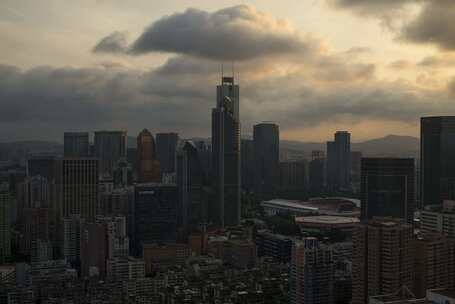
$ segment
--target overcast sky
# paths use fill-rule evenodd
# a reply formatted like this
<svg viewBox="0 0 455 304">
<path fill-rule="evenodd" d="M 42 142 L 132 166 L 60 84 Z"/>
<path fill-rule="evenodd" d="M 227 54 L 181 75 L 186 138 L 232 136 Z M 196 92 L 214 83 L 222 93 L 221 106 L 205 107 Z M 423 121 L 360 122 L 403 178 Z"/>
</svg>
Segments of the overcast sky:
<svg viewBox="0 0 455 304">
<path fill-rule="evenodd" d="M 215 87 L 220 80 L 221 64 L 229 75 L 234 64 L 236 81 L 240 84 L 242 134 L 251 134 L 253 124 L 263 121 L 273 121 L 279 124 L 282 138 L 311 141 L 323 141 L 331 138 L 336 130 L 350 130 L 355 141 L 391 134 L 419 135 L 419 117 L 425 115 L 455 115 L 455 0 L 298 0 L 218 1 L 86 0 L 72 1 L 50 0 L 1 0 L 0 8 L 0 141 L 32 139 L 62 140 L 64 131 L 110 129 L 127 129 L 130 136 L 135 136 L 144 127 L 153 132 L 178 131 L 182 137 L 210 136 L 211 110 L 215 103 Z"/>
</svg>

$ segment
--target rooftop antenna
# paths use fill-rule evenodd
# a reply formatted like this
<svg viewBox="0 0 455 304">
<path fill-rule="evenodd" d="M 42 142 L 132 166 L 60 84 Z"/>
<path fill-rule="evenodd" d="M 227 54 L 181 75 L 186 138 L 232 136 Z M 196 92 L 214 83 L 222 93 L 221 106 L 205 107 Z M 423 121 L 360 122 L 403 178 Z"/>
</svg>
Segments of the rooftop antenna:
<svg viewBox="0 0 455 304">
<path fill-rule="evenodd" d="M 223 83 L 224 71 L 224 66 L 222 62 L 221 64 L 221 77 L 222 75 L 221 79 L 222 77 L 222 81 Z"/>
<path fill-rule="evenodd" d="M 232 79 L 234 85 L 234 62 L 232 62 Z"/>
</svg>

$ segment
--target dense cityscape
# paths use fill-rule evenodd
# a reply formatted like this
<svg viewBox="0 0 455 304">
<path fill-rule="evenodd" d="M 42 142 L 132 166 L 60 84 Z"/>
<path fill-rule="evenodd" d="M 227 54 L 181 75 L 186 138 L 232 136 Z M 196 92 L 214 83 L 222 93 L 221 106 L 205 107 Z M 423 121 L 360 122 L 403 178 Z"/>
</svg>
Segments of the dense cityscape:
<svg viewBox="0 0 455 304">
<path fill-rule="evenodd" d="M 302 155 L 280 155 L 279 125 L 269 122 L 254 125 L 252 140 L 240 137 L 239 88 L 233 77 L 223 76 L 216 90 L 215 106 L 212 110 L 212 140 L 184 140 L 176 133 L 152 133 L 145 128 L 138 134 L 135 147 L 128 145 L 127 130 L 95 131 L 92 143 L 88 132 L 64 132 L 63 153 L 28 153 L 26 159 L 1 161 L 0 224 L 0 303 L 360 303 L 444 303 L 436 299 L 451 301 L 455 282 L 455 207 L 454 194 L 455 116 L 421 118 L 421 163 L 412 158 L 363 157 L 361 152 L 351 150 L 349 131 L 336 131 L 333 141 L 327 142 L 326 151 L 311 151 L 311 160 Z"/>
<path fill-rule="evenodd" d="M 455 0 L 236 0 L 124 0 L 0 0 L 0 304 L 427 304 L 455 304 Z"/>
</svg>

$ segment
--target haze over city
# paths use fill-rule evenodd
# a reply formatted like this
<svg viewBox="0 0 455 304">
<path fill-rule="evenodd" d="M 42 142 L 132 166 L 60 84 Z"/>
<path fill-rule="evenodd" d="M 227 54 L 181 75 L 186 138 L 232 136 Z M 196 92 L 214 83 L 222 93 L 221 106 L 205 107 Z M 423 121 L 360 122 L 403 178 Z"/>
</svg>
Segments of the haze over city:
<svg viewBox="0 0 455 304">
<path fill-rule="evenodd" d="M 210 112 L 215 96 L 214 86 L 219 82 L 222 63 L 227 76 L 233 70 L 241 87 L 241 118 L 243 134 L 247 134 L 256 121 L 273 121 L 280 125 L 281 138 L 321 142 L 330 138 L 337 129 L 349 129 L 357 141 L 393 134 L 418 136 L 419 116 L 443 114 L 454 110 L 455 31 L 451 25 L 455 12 L 454 1 L 398 0 L 359 1 L 347 0 L 291 1 L 157 1 L 7 1 L 0 2 L 0 98 L 2 110 L 0 114 L 0 141 L 40 139 L 61 141 L 61 130 L 126 129 L 137 134 L 144 126 L 157 131 L 178 131 L 183 137 L 210 136 Z"/>
</svg>

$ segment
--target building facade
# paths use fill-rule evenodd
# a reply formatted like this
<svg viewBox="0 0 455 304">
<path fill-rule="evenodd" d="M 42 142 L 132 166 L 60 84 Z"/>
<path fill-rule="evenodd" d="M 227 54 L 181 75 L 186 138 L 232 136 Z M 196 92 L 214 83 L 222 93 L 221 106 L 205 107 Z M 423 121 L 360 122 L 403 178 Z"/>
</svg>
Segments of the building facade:
<svg viewBox="0 0 455 304">
<path fill-rule="evenodd" d="M 89 132 L 64 132 L 64 157 L 89 157 Z"/>
<path fill-rule="evenodd" d="M 379 217 L 358 225 L 353 234 L 353 260 L 352 265 L 353 269 L 352 300 L 352 304 L 361 304 L 368 303 L 368 299 L 373 296 L 395 293 L 404 286 L 411 290 L 413 283 L 413 227 L 402 219 L 384 218 Z"/>
<path fill-rule="evenodd" d="M 414 159 L 408 158 L 363 158 L 361 162 L 361 205 L 362 219 L 370 219 L 376 216 L 385 216 L 406 219 L 409 223 L 413 222 L 415 199 Z"/>
<path fill-rule="evenodd" d="M 253 126 L 254 157 L 254 171 L 255 193 L 263 197 L 269 197 L 274 195 L 279 182 L 279 170 L 280 166 L 279 151 L 279 126 L 273 123 L 261 123 Z"/>
<path fill-rule="evenodd" d="M 94 137 L 94 156 L 99 159 L 100 163 L 99 170 L 101 176 L 111 176 L 112 178 L 114 165 L 122 158 L 126 158 L 127 144 L 127 131 L 96 131 Z"/>
<path fill-rule="evenodd" d="M 157 160 L 159 161 L 161 168 L 161 174 L 170 174 L 175 173 L 176 169 L 175 161 L 176 159 L 176 153 L 179 140 L 179 137 L 177 133 L 156 133 L 156 148 Z"/>
<path fill-rule="evenodd" d="M 421 177 L 420 181 L 421 189 L 421 201 L 423 205 L 441 204 L 442 200 L 455 198 L 455 158 L 452 156 L 455 155 L 455 116 L 442 116 L 438 117 L 421 117 L 421 144 L 420 167 Z"/>
<path fill-rule="evenodd" d="M 155 141 L 151 133 L 147 129 L 143 129 L 137 138 L 137 177 L 139 183 L 150 183 L 152 182 L 156 183 L 160 182 L 161 178 L 160 173 L 160 162 L 157 160 L 156 153 Z"/>
</svg>

